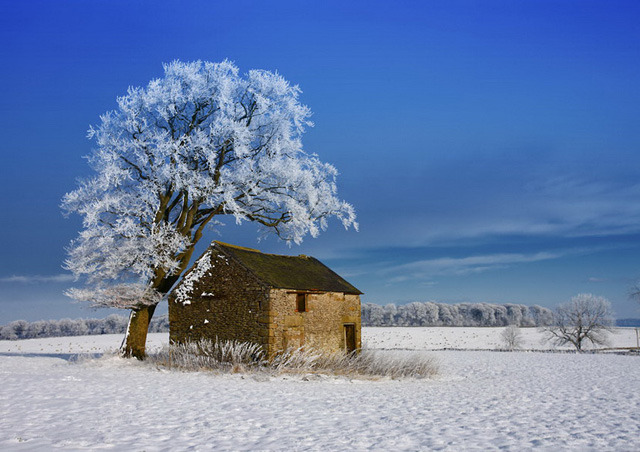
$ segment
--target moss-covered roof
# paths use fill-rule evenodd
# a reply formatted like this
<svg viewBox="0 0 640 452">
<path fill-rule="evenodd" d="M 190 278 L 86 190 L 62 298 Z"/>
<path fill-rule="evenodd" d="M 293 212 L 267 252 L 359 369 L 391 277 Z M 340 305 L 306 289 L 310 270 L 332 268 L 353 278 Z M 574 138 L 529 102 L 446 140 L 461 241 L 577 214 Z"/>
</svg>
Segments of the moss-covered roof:
<svg viewBox="0 0 640 452">
<path fill-rule="evenodd" d="M 352 294 L 363 294 L 360 291 L 315 258 L 307 256 L 288 256 L 263 253 L 257 250 L 235 246 L 216 241 L 214 245 L 225 254 L 235 259 L 247 268 L 268 285 L 274 288 L 311 291 L 342 292 Z"/>
</svg>

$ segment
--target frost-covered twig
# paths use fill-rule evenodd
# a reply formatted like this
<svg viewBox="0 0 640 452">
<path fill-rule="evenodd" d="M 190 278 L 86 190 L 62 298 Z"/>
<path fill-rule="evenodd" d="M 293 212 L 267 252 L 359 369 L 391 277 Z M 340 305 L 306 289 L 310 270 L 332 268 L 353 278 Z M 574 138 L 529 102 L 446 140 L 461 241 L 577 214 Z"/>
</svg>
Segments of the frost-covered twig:
<svg viewBox="0 0 640 452">
<path fill-rule="evenodd" d="M 144 306 L 156 306 L 162 299 L 164 295 L 147 285 L 135 284 L 119 284 L 110 286 L 99 286 L 91 288 L 73 288 L 69 289 L 64 293 L 68 296 L 78 301 L 86 301 L 91 303 L 95 307 L 111 307 L 125 309 L 135 309 Z"/>
</svg>

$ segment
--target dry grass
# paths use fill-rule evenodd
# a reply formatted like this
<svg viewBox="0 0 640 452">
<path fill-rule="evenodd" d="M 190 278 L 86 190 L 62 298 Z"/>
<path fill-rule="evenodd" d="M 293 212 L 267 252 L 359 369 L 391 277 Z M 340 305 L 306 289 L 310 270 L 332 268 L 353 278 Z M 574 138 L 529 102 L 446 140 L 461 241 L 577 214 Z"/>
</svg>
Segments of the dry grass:
<svg viewBox="0 0 640 452">
<path fill-rule="evenodd" d="M 225 373 L 266 373 L 271 375 L 294 374 L 320 374 L 370 378 L 380 377 L 397 378 L 427 378 L 435 376 L 438 372 L 437 360 L 418 352 L 401 352 L 377 351 L 364 349 L 357 353 L 346 354 L 341 352 L 329 353 L 307 348 L 289 350 L 276 356 L 270 360 L 266 358 L 260 346 L 251 343 L 232 341 L 214 341 L 204 340 L 197 342 L 167 346 L 147 359 L 152 363 L 162 367 L 191 371 L 200 371 L 204 370 Z"/>
<path fill-rule="evenodd" d="M 148 360 L 155 364 L 165 367 L 186 370 L 213 370 L 223 372 L 246 372 L 261 367 L 264 360 L 264 353 L 259 345 L 246 342 L 201 340 L 197 342 L 190 342 L 183 344 L 175 344 L 166 346 L 156 353 L 148 356 Z"/>
</svg>

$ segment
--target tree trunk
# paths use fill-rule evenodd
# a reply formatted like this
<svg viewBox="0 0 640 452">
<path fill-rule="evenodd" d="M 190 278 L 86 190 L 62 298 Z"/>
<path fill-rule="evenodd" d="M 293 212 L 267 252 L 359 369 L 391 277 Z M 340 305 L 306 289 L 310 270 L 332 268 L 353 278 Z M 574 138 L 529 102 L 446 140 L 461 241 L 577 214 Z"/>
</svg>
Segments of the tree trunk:
<svg viewBox="0 0 640 452">
<path fill-rule="evenodd" d="M 146 342 L 149 325 L 156 306 L 146 306 L 138 309 L 132 310 L 130 317 L 125 340 L 125 344 L 121 354 L 128 358 L 134 357 L 142 361 L 146 356 Z"/>
<path fill-rule="evenodd" d="M 125 344 L 122 350 L 122 356 L 129 358 L 134 357 L 142 361 L 146 356 L 146 342 L 149 325 L 155 311 L 156 305 L 152 306 L 145 306 L 132 310 L 130 317 L 125 340 Z M 179 275 L 172 275 L 164 278 L 162 273 L 155 282 L 153 286 L 160 294 L 167 294 L 179 277 Z M 187 259 L 192 255 L 189 252 Z"/>
</svg>

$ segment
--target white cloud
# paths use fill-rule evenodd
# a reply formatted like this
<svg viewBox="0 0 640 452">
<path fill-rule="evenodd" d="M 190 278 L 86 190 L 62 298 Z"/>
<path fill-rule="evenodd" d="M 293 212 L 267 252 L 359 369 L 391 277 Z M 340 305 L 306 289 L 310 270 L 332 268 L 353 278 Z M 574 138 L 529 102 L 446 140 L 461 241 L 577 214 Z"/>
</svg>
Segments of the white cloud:
<svg viewBox="0 0 640 452">
<path fill-rule="evenodd" d="M 532 254 L 506 253 L 471 256 L 457 258 L 445 257 L 433 259 L 421 260 L 399 265 L 386 269 L 383 273 L 392 274 L 398 274 L 392 280 L 397 281 L 430 278 L 434 276 L 453 275 L 462 275 L 474 273 L 479 273 L 520 264 L 556 259 L 566 256 L 569 252 L 540 252 Z"/>
<path fill-rule="evenodd" d="M 0 282 L 5 283 L 23 283 L 27 284 L 34 283 L 56 283 L 69 282 L 74 281 L 74 276 L 70 274 L 58 274 L 56 275 L 14 275 L 0 278 Z"/>
</svg>

